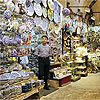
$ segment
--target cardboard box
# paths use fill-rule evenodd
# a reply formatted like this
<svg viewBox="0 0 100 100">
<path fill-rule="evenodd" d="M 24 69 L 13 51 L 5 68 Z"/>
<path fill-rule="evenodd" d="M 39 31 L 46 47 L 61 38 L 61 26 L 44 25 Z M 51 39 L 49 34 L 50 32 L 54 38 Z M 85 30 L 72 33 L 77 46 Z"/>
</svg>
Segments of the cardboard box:
<svg viewBox="0 0 100 100">
<path fill-rule="evenodd" d="M 49 80 L 48 83 L 51 87 L 58 88 L 59 86 L 59 81 L 57 80 Z"/>
</svg>

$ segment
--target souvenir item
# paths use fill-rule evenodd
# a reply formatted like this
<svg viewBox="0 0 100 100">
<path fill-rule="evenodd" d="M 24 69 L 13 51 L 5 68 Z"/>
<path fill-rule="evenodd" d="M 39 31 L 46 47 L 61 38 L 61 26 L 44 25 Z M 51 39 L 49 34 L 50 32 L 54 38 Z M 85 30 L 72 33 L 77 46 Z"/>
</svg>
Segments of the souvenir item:
<svg viewBox="0 0 100 100">
<path fill-rule="evenodd" d="M 27 73 L 27 72 L 19 70 L 21 71 L 17 72 L 23 77 L 26 77 L 30 75 Z"/>
<path fill-rule="evenodd" d="M 54 11 L 58 11 L 56 12 L 60 13 L 60 8 L 57 2 L 58 1 L 54 1 Z"/>
<path fill-rule="evenodd" d="M 14 12 L 19 14 L 20 10 L 18 6 L 18 4 L 19 0 L 13 0 L 15 7 Z"/>
<path fill-rule="evenodd" d="M 81 28 L 79 27 L 77 27 L 77 34 L 80 34 L 81 30 Z"/>
<path fill-rule="evenodd" d="M 52 22 L 50 22 L 49 27 L 51 32 L 54 32 L 54 23 Z"/>
<path fill-rule="evenodd" d="M 51 10 L 54 10 L 54 4 L 52 0 L 48 0 L 48 5 Z"/>
<path fill-rule="evenodd" d="M 18 72 L 14 71 L 11 72 L 11 73 L 14 77 L 19 78 L 17 77 L 21 77 L 21 76 Z"/>
<path fill-rule="evenodd" d="M 34 27 L 34 23 L 29 20 L 30 21 L 26 21 L 26 25 L 27 29 L 26 27 L 27 31 L 29 31 L 31 32 L 32 31 Z"/>
<path fill-rule="evenodd" d="M 19 4 L 25 4 L 26 0 L 19 0 Z"/>
<path fill-rule="evenodd" d="M 13 4 L 12 0 L 4 0 L 4 4 L 6 5 L 6 9 L 11 11 L 12 13 L 14 11 L 15 7 L 14 2 Z"/>
<path fill-rule="evenodd" d="M 41 3 L 41 0 L 33 0 L 37 3 Z"/>
<path fill-rule="evenodd" d="M 42 0 L 42 5 L 43 3 L 44 7 L 47 7 L 47 0 Z"/>
<path fill-rule="evenodd" d="M 8 56 L 11 56 L 11 49 L 8 49 Z"/>
<path fill-rule="evenodd" d="M 48 17 L 51 22 L 54 18 L 54 12 L 50 9 L 48 9 Z"/>
<path fill-rule="evenodd" d="M 20 34 L 25 32 L 26 30 L 26 25 L 25 24 L 21 24 L 19 27 L 18 31 Z"/>
<path fill-rule="evenodd" d="M 12 41 L 13 46 L 17 46 L 17 41 L 13 40 Z"/>
<path fill-rule="evenodd" d="M 7 22 L 4 21 L 5 19 L 1 20 L 0 21 L 0 29 L 1 31 L 5 31 L 7 28 Z"/>
<path fill-rule="evenodd" d="M 47 15 L 47 10 L 44 6 L 43 11 L 43 15 L 46 19 Z"/>
<path fill-rule="evenodd" d="M 68 16 L 66 15 L 70 14 L 70 10 L 68 8 L 64 8 L 63 11 L 63 15 Z"/>
<path fill-rule="evenodd" d="M 17 43 L 18 44 L 22 43 L 21 42 L 21 39 L 18 37 L 16 37 L 15 40 Z"/>
<path fill-rule="evenodd" d="M 19 27 L 19 24 L 17 20 L 13 20 L 13 21 L 9 23 L 10 30 L 13 32 L 17 32 Z"/>
<path fill-rule="evenodd" d="M 38 30 L 34 30 L 35 35 L 39 35 L 39 31 Z"/>
<path fill-rule="evenodd" d="M 58 23 L 60 19 L 59 12 L 55 11 L 54 12 L 54 19 L 55 23 Z"/>
<path fill-rule="evenodd" d="M 16 57 L 18 54 L 17 50 L 15 49 L 13 49 L 12 52 L 12 56 Z"/>
<path fill-rule="evenodd" d="M 35 16 L 34 21 L 34 23 L 37 25 L 35 26 L 40 26 L 41 24 L 41 17 Z"/>
<path fill-rule="evenodd" d="M 9 37 L 8 36 L 4 36 L 2 39 L 4 45 L 8 45 L 9 43 Z"/>
<path fill-rule="evenodd" d="M 42 8 L 40 4 L 38 3 L 34 3 L 34 8 L 35 12 L 38 16 L 42 16 Z"/>
<path fill-rule="evenodd" d="M 30 16 L 32 16 L 34 13 L 34 8 L 33 4 L 30 0 L 26 0 L 25 6 L 26 14 Z"/>
<path fill-rule="evenodd" d="M 5 9 L 6 11 L 6 5 L 5 5 L 3 0 L 1 1 L 0 2 L 0 13 L 2 13 Z"/>
<path fill-rule="evenodd" d="M 48 19 L 44 18 L 43 19 L 41 22 L 41 27 L 43 31 L 47 31 L 48 27 Z"/>
<path fill-rule="evenodd" d="M 4 17 L 8 19 L 11 18 L 11 11 L 9 10 L 5 10 L 3 16 L 4 14 Z"/>
</svg>

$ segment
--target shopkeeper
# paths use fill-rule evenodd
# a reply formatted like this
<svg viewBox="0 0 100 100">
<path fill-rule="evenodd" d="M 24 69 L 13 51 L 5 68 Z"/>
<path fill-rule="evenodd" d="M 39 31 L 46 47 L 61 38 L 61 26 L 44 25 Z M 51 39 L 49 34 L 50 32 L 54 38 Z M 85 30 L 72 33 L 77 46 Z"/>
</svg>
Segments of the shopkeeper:
<svg viewBox="0 0 100 100">
<path fill-rule="evenodd" d="M 81 58 L 85 59 L 85 64 L 87 68 L 88 66 L 88 54 L 87 50 L 88 52 L 87 48 L 87 44 L 85 43 L 83 43 L 82 53 L 83 57 Z"/>
<path fill-rule="evenodd" d="M 38 45 L 38 46 L 35 51 L 35 55 L 37 56 L 38 60 L 39 70 L 39 74 L 38 78 L 41 80 L 42 79 L 44 79 L 45 84 L 44 89 L 49 90 L 48 84 L 49 72 L 50 62 L 49 58 L 51 54 L 50 52 L 51 50 L 50 51 L 50 46 L 46 43 L 48 43 L 48 37 L 44 35 L 42 37 L 42 44 Z"/>
</svg>

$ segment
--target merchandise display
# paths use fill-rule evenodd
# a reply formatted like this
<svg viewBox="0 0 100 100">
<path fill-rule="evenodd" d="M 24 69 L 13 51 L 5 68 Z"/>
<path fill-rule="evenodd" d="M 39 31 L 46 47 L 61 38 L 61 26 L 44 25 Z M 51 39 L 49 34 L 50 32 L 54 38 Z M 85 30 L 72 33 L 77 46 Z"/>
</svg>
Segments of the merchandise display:
<svg viewBox="0 0 100 100">
<path fill-rule="evenodd" d="M 48 44 L 50 47 L 50 56 L 51 57 L 47 56 L 50 60 L 50 71 L 49 76 L 50 80 L 48 82 L 51 87 L 57 88 L 61 86 L 63 86 L 71 82 L 71 81 L 74 82 L 78 80 L 83 76 L 88 77 L 88 73 L 96 73 L 100 71 L 100 26 L 95 26 L 89 25 L 88 19 L 83 16 L 79 15 L 78 16 L 79 12 L 78 13 L 74 13 L 70 7 L 66 8 L 63 8 L 63 5 L 57 0 L 0 0 L 0 100 L 23 100 L 27 98 L 36 93 L 40 93 L 40 89 L 43 89 L 44 85 L 46 82 L 38 79 L 39 71 L 38 58 L 34 53 L 36 49 L 37 46 L 42 43 L 42 36 L 45 35 L 48 37 Z M 39 56 L 41 58 L 45 59 L 44 55 L 43 57 Z M 84 47 L 84 45 L 85 44 L 88 46 Z"/>
</svg>

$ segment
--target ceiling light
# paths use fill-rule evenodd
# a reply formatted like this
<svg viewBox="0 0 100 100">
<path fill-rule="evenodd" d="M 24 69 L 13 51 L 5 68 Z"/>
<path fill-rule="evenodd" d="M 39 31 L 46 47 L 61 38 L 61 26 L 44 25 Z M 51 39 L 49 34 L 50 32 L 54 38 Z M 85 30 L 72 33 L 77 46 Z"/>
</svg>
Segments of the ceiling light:
<svg viewBox="0 0 100 100">
<path fill-rule="evenodd" d="M 89 13 L 90 11 L 90 9 L 88 8 L 84 11 Z"/>
<path fill-rule="evenodd" d="M 95 20 L 95 17 L 93 16 L 90 18 L 93 20 Z"/>
</svg>

